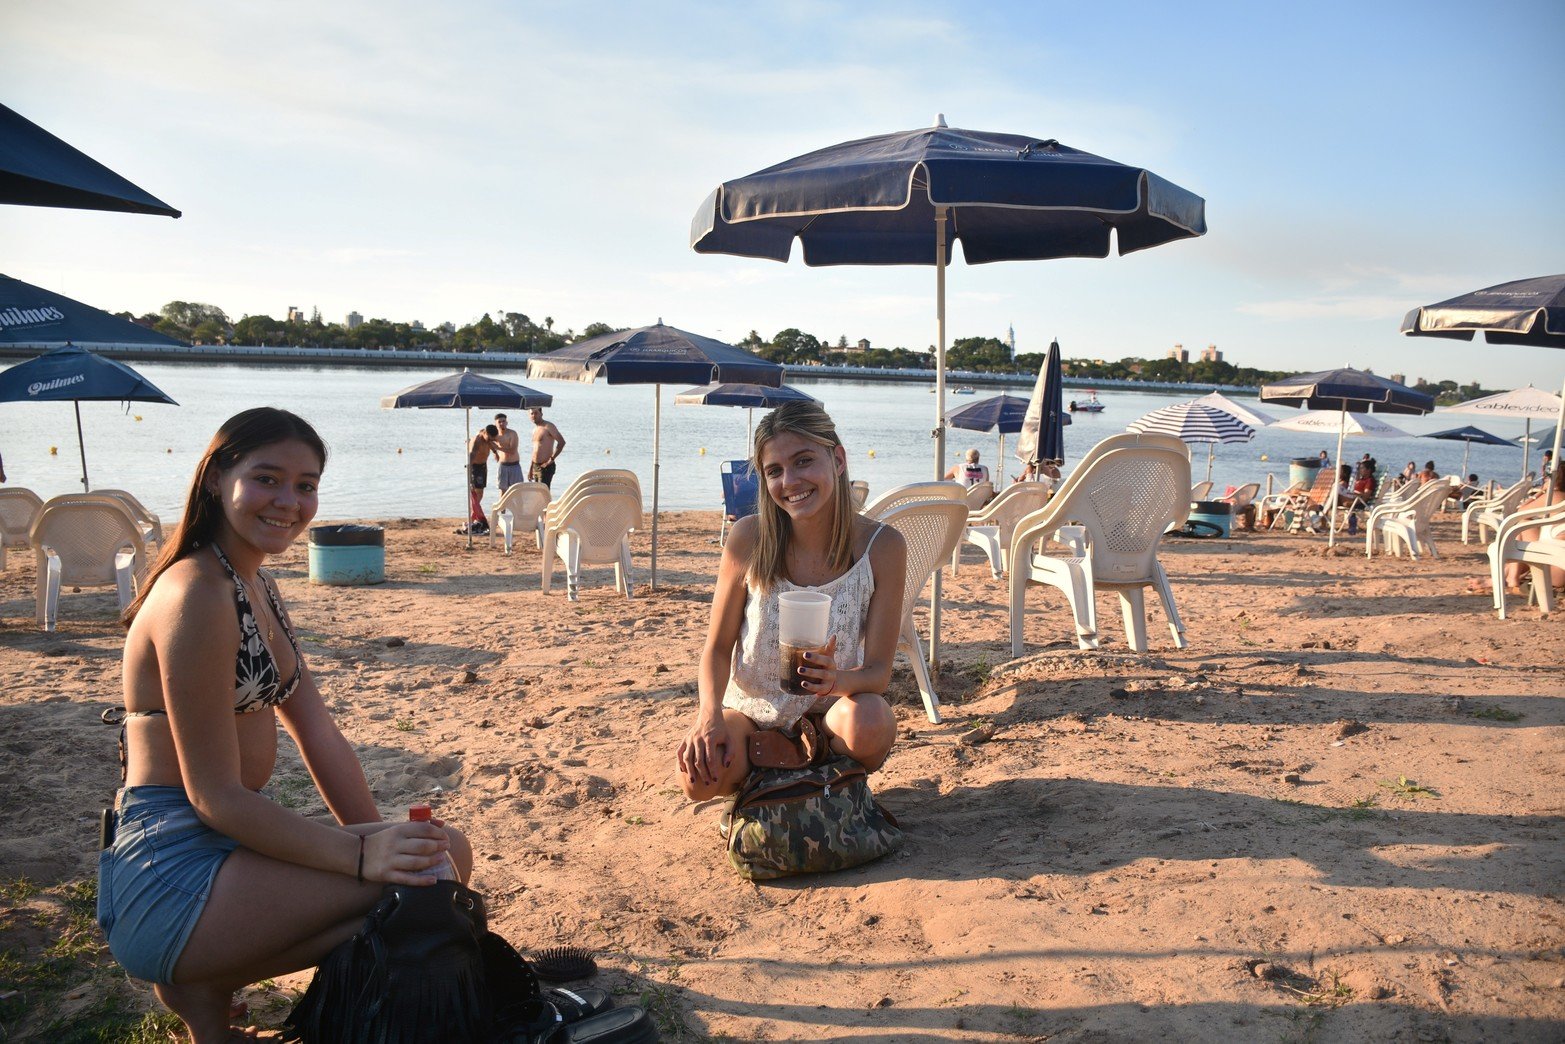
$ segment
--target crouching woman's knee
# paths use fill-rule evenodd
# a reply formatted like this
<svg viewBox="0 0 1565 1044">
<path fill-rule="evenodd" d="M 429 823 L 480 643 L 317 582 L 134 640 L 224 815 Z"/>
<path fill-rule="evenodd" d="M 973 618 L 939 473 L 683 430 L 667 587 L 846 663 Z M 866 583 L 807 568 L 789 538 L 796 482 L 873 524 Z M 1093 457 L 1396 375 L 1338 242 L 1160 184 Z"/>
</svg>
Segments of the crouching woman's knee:
<svg viewBox="0 0 1565 1044">
<path fill-rule="evenodd" d="M 462 882 L 467 883 L 471 876 L 473 868 L 473 851 L 470 843 L 463 832 L 449 825 L 442 827 L 447 833 L 450 847 L 448 853 L 457 870 Z"/>
<path fill-rule="evenodd" d="M 839 698 L 828 710 L 823 721 L 830 735 L 833 752 L 846 754 L 862 764 L 870 771 L 878 770 L 887 758 L 896 738 L 896 719 L 888 703 L 879 694 L 865 693 Z"/>
</svg>

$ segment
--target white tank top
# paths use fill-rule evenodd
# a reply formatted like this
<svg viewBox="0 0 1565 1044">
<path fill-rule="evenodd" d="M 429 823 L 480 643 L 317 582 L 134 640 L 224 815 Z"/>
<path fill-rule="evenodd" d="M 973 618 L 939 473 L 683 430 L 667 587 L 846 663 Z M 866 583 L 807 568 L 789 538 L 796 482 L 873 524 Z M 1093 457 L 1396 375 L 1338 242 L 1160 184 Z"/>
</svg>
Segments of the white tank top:
<svg viewBox="0 0 1565 1044">
<path fill-rule="evenodd" d="M 778 594 L 784 591 L 814 591 L 831 596 L 828 637 L 837 638 L 835 660 L 840 670 L 852 670 L 863 666 L 863 639 L 870 602 L 875 588 L 869 551 L 884 526 L 878 526 L 861 556 L 843 575 L 818 586 L 796 585 L 782 578 L 768 594 L 759 593 L 746 584 L 745 612 L 730 679 L 723 698 L 723 707 L 740 711 L 762 728 L 790 729 L 817 698 L 814 693 L 794 694 L 783 691 L 779 680 L 780 670 Z"/>
</svg>

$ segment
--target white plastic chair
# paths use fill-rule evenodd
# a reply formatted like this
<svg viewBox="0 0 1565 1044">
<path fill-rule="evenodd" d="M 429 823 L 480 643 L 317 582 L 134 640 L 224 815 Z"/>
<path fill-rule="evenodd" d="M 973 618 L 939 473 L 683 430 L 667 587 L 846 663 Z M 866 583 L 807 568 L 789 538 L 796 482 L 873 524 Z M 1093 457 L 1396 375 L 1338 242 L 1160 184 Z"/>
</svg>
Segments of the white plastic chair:
<svg viewBox="0 0 1565 1044">
<path fill-rule="evenodd" d="M 549 503 L 538 519 L 536 536 L 537 546 L 542 548 L 546 531 L 557 511 L 562 510 L 581 494 L 592 489 L 616 490 L 633 493 L 639 502 L 642 498 L 641 488 L 636 473 L 623 469 L 598 469 L 582 474 L 568 486 L 565 492 Z"/>
<path fill-rule="evenodd" d="M 1565 567 L 1565 502 L 1513 512 L 1500 524 L 1487 550 L 1494 596 L 1494 604 L 1500 619 L 1505 619 L 1507 610 L 1504 571 L 1505 563 L 1513 561 L 1524 563 L 1530 567 L 1532 597 L 1537 600 L 1542 614 L 1546 616 L 1553 611 L 1553 596 L 1550 567 Z M 1531 540 L 1520 539 L 1520 531 L 1539 529 L 1539 535 Z"/>
<path fill-rule="evenodd" d="M 1008 568 L 1011 540 L 1017 523 L 1025 516 L 1045 506 L 1051 495 L 1049 487 L 1042 483 L 1027 482 L 1011 484 L 981 511 L 970 513 L 963 542 L 959 542 L 951 560 L 953 574 L 959 571 L 960 558 L 964 543 L 977 546 L 987 555 L 994 578 L 999 579 Z"/>
<path fill-rule="evenodd" d="M 541 518 L 550 503 L 551 493 L 549 487 L 540 482 L 525 481 L 513 484 L 504 491 L 492 507 L 491 514 L 497 524 L 490 530 L 489 542 L 492 548 L 496 529 L 500 530 L 503 540 L 504 555 L 512 554 L 514 530 L 518 528 L 537 530 Z"/>
<path fill-rule="evenodd" d="M 1218 498 L 1219 502 L 1228 503 L 1231 507 L 1231 528 L 1236 528 L 1237 522 L 1248 511 L 1252 513 L 1248 523 L 1253 530 L 1254 526 L 1253 507 L 1254 500 L 1260 489 L 1259 483 L 1252 482 L 1237 487 L 1233 493 Z"/>
<path fill-rule="evenodd" d="M 145 564 L 146 550 L 140 526 L 123 503 L 114 498 L 74 500 L 78 494 L 46 501 L 32 528 L 30 538 L 36 565 L 36 613 L 38 625 L 46 631 L 55 630 L 61 587 L 68 584 L 73 587 L 116 586 L 121 611 L 132 601 L 134 580 Z"/>
<path fill-rule="evenodd" d="M 868 497 L 869 486 L 867 481 L 861 480 L 851 480 L 849 484 L 850 489 L 851 505 L 855 512 L 862 512 Z"/>
<path fill-rule="evenodd" d="M 1485 542 L 1484 529 L 1497 530 L 1501 522 L 1527 498 L 1534 477 L 1530 472 L 1527 477 L 1493 496 L 1475 498 L 1462 513 L 1462 544 L 1469 544 L 1470 525 L 1477 524 L 1479 543 Z"/>
<path fill-rule="evenodd" d="M 907 568 L 902 600 L 902 619 L 897 650 L 908 655 L 930 722 L 941 722 L 939 701 L 926 666 L 919 637 L 913 621 L 913 610 L 937 569 L 950 560 L 962 537 L 968 516 L 965 499 L 928 499 L 919 501 L 908 501 L 878 516 L 879 521 L 895 529 L 903 536 L 907 551 Z M 957 483 L 928 483 L 923 485 L 953 485 L 960 489 Z"/>
<path fill-rule="evenodd" d="M 149 509 L 137 498 L 127 491 L 118 489 L 99 488 L 91 491 L 96 494 L 113 496 L 123 502 L 142 527 L 149 554 L 154 544 L 161 548 L 163 537 L 163 528 L 160 517 Z"/>
<path fill-rule="evenodd" d="M 887 512 L 907 504 L 931 501 L 949 501 L 960 502 L 967 511 L 966 487 L 954 481 L 927 481 L 908 484 L 890 489 L 865 506 L 861 513 L 872 519 L 883 519 Z"/>
<path fill-rule="evenodd" d="M 1119 593 L 1128 644 L 1136 652 L 1147 651 L 1144 587 L 1156 587 L 1178 649 L 1187 645 L 1168 579 L 1156 556 L 1161 537 L 1168 528 L 1182 525 L 1189 515 L 1190 463 L 1184 444 L 1171 439 L 1176 445 L 1126 445 L 1095 456 L 1070 476 L 1046 507 L 1020 520 L 1012 539 L 1010 582 L 1011 636 L 1013 656 L 1022 656 L 1026 588 L 1033 582 L 1057 587 L 1065 594 L 1073 614 L 1078 644 L 1083 649 L 1097 649 L 1099 640 L 1095 603 L 1096 590 L 1107 589 Z M 1053 537 L 1068 548 L 1067 554 L 1035 553 L 1032 546 Z"/>
<path fill-rule="evenodd" d="M 1207 500 L 1211 493 L 1213 486 L 1213 482 L 1209 479 L 1194 483 L 1190 488 L 1189 494 L 1191 502 L 1203 501 Z"/>
<path fill-rule="evenodd" d="M 642 509 L 640 496 L 624 490 L 591 488 L 580 492 L 551 517 L 544 539 L 542 569 L 542 592 L 550 593 L 555 554 L 565 563 L 567 596 L 570 601 L 578 601 L 581 564 L 613 564 L 615 571 L 615 588 L 628 599 L 632 597 L 630 567 L 629 533 L 642 525 Z"/>
<path fill-rule="evenodd" d="M 1430 557 L 1440 557 L 1431 534 L 1430 522 L 1447 498 L 1452 487 L 1449 479 L 1441 478 L 1424 484 L 1409 497 L 1373 508 L 1365 523 L 1366 557 L 1373 557 L 1377 535 L 1383 537 L 1386 548 L 1392 555 L 1399 556 L 1402 548 L 1406 548 L 1410 558 L 1417 559 L 1421 550 L 1427 551 Z"/>
<path fill-rule="evenodd" d="M 1264 519 L 1267 513 L 1272 514 L 1272 520 L 1267 529 L 1275 529 L 1278 524 L 1283 521 L 1288 510 L 1297 508 L 1300 498 L 1307 495 L 1308 485 L 1302 481 L 1293 483 L 1285 489 L 1262 497 L 1258 504 L 1258 515 Z"/>
<path fill-rule="evenodd" d="M 965 496 L 970 512 L 979 511 L 995 497 L 995 489 L 992 482 L 982 481 L 968 487 Z"/>
<path fill-rule="evenodd" d="M 22 487 L 0 488 L 0 544 L 12 548 L 25 548 L 29 546 L 29 537 L 32 526 L 42 509 L 44 502 L 34 491 Z"/>
</svg>

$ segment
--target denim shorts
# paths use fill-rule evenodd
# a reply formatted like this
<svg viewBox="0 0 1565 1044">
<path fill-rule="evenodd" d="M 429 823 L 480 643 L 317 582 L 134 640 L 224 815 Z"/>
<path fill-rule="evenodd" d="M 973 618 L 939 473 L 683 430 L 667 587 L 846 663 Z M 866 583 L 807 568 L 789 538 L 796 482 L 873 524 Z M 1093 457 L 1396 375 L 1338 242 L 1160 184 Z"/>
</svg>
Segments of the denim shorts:
<svg viewBox="0 0 1565 1044">
<path fill-rule="evenodd" d="M 98 919 L 114 957 L 134 978 L 165 984 L 171 983 L 174 969 L 208 899 L 217 871 L 239 843 L 203 825 L 181 786 L 133 786 L 120 791 L 114 844 L 99 855 Z"/>
</svg>

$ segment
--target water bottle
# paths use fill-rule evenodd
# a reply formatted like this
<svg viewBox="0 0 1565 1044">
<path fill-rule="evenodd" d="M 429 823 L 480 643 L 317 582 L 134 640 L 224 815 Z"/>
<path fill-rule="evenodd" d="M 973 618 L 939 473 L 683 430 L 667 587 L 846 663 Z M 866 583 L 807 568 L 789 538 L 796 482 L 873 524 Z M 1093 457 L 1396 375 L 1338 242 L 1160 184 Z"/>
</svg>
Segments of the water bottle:
<svg viewBox="0 0 1565 1044">
<path fill-rule="evenodd" d="M 442 854 L 441 861 L 424 872 L 433 876 L 438 880 L 460 881 L 455 865 L 448 852 Z M 418 822 L 430 822 L 432 818 L 432 807 L 426 803 L 417 803 L 409 806 L 409 821 Z"/>
</svg>

